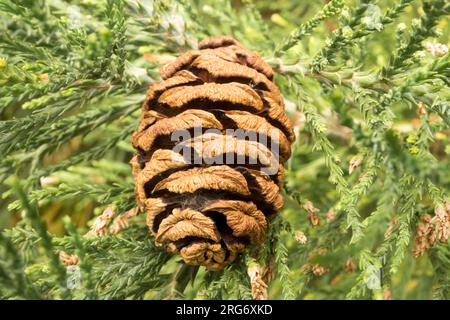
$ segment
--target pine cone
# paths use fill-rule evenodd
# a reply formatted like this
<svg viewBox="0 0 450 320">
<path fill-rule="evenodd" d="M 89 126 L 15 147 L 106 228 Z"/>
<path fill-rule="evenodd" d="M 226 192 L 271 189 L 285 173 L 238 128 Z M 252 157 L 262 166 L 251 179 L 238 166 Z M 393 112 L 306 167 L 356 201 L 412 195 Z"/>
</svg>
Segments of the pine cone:
<svg viewBox="0 0 450 320">
<path fill-rule="evenodd" d="M 274 74 L 271 68 L 258 54 L 248 51 L 232 37 L 222 36 L 200 42 L 198 51 L 188 51 L 160 70 L 163 81 L 150 86 L 142 109 L 141 122 L 132 140 L 137 153 L 131 161 L 135 183 L 135 192 L 139 206 L 147 212 L 147 223 L 155 237 L 155 245 L 167 247 L 170 253 L 179 253 L 187 264 L 204 266 L 210 270 L 219 270 L 231 263 L 249 244 L 260 245 L 264 242 L 269 221 L 284 204 L 279 190 L 283 182 L 283 164 L 290 156 L 290 147 L 295 138 L 291 123 L 284 111 L 284 103 L 277 86 L 272 82 Z M 200 128 L 199 134 L 181 142 L 173 141 L 173 133 L 182 131 L 191 133 Z M 259 139 L 243 139 L 230 133 L 229 129 L 240 129 L 247 133 L 255 133 Z M 233 161 L 216 162 L 230 155 L 234 157 Z"/>
</svg>

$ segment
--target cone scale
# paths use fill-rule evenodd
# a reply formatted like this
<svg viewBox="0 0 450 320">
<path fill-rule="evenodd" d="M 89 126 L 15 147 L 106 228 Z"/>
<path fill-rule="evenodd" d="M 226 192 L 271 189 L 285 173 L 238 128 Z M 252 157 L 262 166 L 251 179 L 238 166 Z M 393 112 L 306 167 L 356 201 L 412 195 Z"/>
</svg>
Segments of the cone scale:
<svg viewBox="0 0 450 320">
<path fill-rule="evenodd" d="M 283 182 L 283 164 L 290 156 L 290 147 L 295 138 L 291 123 L 284 111 L 284 103 L 278 87 L 273 82 L 273 70 L 258 54 L 249 51 L 233 38 L 225 36 L 200 41 L 199 50 L 188 51 L 160 70 L 163 81 L 151 85 L 143 105 L 140 124 L 132 139 L 136 154 L 131 161 L 135 183 L 135 191 L 138 204 L 146 214 L 147 223 L 155 238 L 156 245 L 165 246 L 170 253 L 179 254 L 186 264 L 204 266 L 210 270 L 220 270 L 233 262 L 248 245 L 260 246 L 264 243 L 269 223 L 283 205 L 283 199 L 279 192 Z M 238 130 L 258 139 L 248 139 L 232 133 Z M 179 140 L 187 134 L 189 139 Z"/>
</svg>

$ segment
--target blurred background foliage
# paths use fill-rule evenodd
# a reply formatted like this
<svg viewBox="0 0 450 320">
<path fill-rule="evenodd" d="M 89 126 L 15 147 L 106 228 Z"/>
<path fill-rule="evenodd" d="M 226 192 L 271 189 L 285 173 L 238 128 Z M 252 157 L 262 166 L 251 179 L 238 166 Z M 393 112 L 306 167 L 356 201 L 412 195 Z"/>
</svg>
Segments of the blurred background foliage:
<svg viewBox="0 0 450 320">
<path fill-rule="evenodd" d="M 3 298 L 80 299 L 167 298 L 251 298 L 255 278 L 247 276 L 248 269 L 257 268 L 268 285 L 268 297 L 274 299 L 447 299 L 450 280 L 450 250 L 448 241 L 450 206 L 447 198 L 450 185 L 449 74 L 450 6 L 446 0 L 313 1 L 219 0 L 186 1 L 114 0 L 0 0 L 0 189 L 2 196 L 0 203 L 0 294 Z M 286 99 L 287 111 L 296 124 L 297 140 L 286 169 L 285 208 L 272 224 L 270 236 L 262 251 L 253 250 L 221 273 L 185 267 L 153 245 L 142 215 L 134 217 L 133 181 L 128 163 L 133 153 L 129 138 L 137 126 L 140 107 L 149 84 L 160 79 L 157 69 L 184 51 L 195 48 L 199 39 L 222 34 L 231 35 L 266 59 L 278 73 L 275 79 Z M 82 288 L 67 290 L 66 267 L 78 263 L 82 273 Z M 369 278 L 375 274 L 381 285 L 368 288 Z"/>
</svg>

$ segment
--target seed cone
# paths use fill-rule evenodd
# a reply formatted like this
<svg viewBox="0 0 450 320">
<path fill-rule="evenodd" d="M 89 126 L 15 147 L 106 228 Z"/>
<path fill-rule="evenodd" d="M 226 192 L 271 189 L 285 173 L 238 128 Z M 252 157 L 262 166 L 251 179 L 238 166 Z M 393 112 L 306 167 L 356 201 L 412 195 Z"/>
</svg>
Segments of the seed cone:
<svg viewBox="0 0 450 320">
<path fill-rule="evenodd" d="M 155 238 L 156 246 L 166 246 L 169 252 L 180 254 L 186 264 L 204 266 L 210 270 L 219 270 L 234 261 L 248 244 L 262 245 L 265 239 L 269 221 L 284 204 L 279 191 L 283 181 L 283 164 L 290 156 L 290 147 L 295 138 L 291 123 L 284 111 L 284 103 L 278 88 L 273 82 L 273 70 L 258 54 L 248 51 L 232 37 L 223 36 L 201 41 L 198 50 L 186 52 L 171 63 L 160 70 L 163 81 L 151 85 L 142 108 L 141 122 L 132 139 L 133 145 L 137 152 L 131 161 L 135 183 L 135 191 L 138 204 L 147 213 L 147 223 Z M 174 135 L 182 131 L 191 135 L 182 141 L 174 140 Z M 244 138 L 229 130 L 240 130 L 246 134 Z"/>
</svg>

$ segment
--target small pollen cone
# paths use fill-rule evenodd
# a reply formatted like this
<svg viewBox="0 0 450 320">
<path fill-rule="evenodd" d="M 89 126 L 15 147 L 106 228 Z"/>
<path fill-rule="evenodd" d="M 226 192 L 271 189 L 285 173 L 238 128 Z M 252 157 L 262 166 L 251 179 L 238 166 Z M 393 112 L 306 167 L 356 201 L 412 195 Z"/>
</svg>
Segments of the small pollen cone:
<svg viewBox="0 0 450 320">
<path fill-rule="evenodd" d="M 252 294 L 253 298 L 256 300 L 267 300 L 268 296 L 267 289 L 267 284 L 263 281 L 262 276 L 262 271 L 260 266 L 256 264 L 248 268 L 247 272 L 250 279 Z"/>
<path fill-rule="evenodd" d="M 63 251 L 60 251 L 59 254 L 59 258 L 63 265 L 67 267 L 68 266 L 78 265 L 79 261 L 79 257 L 76 255 L 70 255 Z"/>
</svg>

